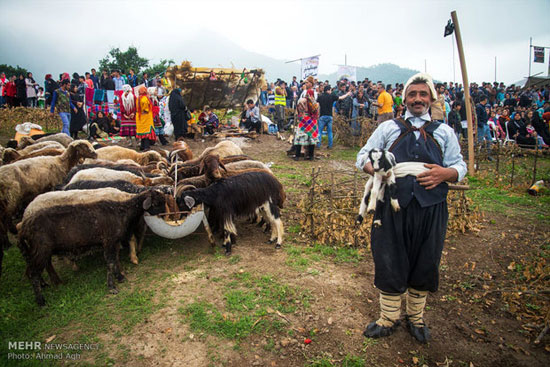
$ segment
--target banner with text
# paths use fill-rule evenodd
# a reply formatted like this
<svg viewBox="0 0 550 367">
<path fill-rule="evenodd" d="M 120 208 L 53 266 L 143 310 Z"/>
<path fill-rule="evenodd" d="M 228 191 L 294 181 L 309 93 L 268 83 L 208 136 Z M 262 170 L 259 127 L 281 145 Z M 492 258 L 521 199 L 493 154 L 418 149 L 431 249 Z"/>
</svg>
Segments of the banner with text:
<svg viewBox="0 0 550 367">
<path fill-rule="evenodd" d="M 319 58 L 318 56 L 314 56 L 314 57 L 305 58 L 301 60 L 302 64 L 302 80 L 306 79 L 309 76 L 314 76 L 314 77 L 318 75 Z"/>
<path fill-rule="evenodd" d="M 534 50 L 534 62 L 537 63 L 544 63 L 545 49 L 544 47 L 539 47 L 533 46 Z"/>
<path fill-rule="evenodd" d="M 354 66 L 343 65 L 339 65 L 338 68 L 337 75 L 337 79 L 340 80 L 344 78 L 345 78 L 349 81 L 357 81 L 357 68 Z"/>
</svg>

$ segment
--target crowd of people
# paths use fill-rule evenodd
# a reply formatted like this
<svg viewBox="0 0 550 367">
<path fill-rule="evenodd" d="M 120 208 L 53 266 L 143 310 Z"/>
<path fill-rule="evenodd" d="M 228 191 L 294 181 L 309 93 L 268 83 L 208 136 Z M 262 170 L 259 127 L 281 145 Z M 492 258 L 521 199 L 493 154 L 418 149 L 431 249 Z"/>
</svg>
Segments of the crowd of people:
<svg viewBox="0 0 550 367">
<path fill-rule="evenodd" d="M 169 104 L 171 94 L 167 95 L 167 82 L 157 73 L 151 80 L 145 72 L 140 78 L 131 68 L 127 73 L 116 70 L 98 74 L 94 68 L 82 75 L 63 73 L 55 81 L 50 73 L 45 76 L 43 86 L 36 82 L 31 72 L 7 78 L 4 73 L 0 73 L 0 106 L 5 107 L 25 106 L 55 110 L 63 122 L 63 131 L 75 137 L 89 121 L 92 137 L 104 137 L 115 134 L 132 138 L 141 136 L 141 141 L 158 139 L 162 143 L 166 143 L 163 130 L 164 124 L 172 120 L 175 138 L 185 137 L 195 133 L 213 134 L 220 124 L 217 116 L 208 105 L 201 111 L 189 111 L 179 93 Z M 326 129 L 329 150 L 333 145 L 333 116 L 337 114 L 347 118 L 354 134 L 360 131 L 358 117 L 369 117 L 377 124 L 392 118 L 404 115 L 403 84 L 386 84 L 381 81 L 375 82 L 367 78 L 359 82 L 342 79 L 333 86 L 327 80 L 323 82 L 311 77 L 299 81 L 293 76 L 291 83 L 278 79 L 262 90 L 258 101 L 248 100 L 244 105 L 239 126 L 249 130 L 262 131 L 259 106 L 267 106 L 274 117 L 274 131 L 283 131 L 294 125 L 298 136 L 291 151 L 298 160 L 301 156 L 301 145 L 309 146 L 307 158 L 313 157 L 313 148 L 321 146 L 321 132 Z M 546 147 L 550 145 L 550 107 L 548 87 L 524 87 L 485 82 L 480 85 L 476 83 L 469 85 L 476 140 L 487 143 L 515 141 L 518 145 Z M 433 120 L 443 122 L 451 126 L 458 137 L 464 139 L 467 135 L 466 107 L 463 86 L 452 82 L 436 83 L 437 100 L 432 104 L 430 112 Z M 142 105 L 135 102 L 146 94 L 150 105 L 154 128 L 153 133 L 136 126 Z M 293 116 L 285 116 L 285 109 L 297 110 L 298 120 L 293 122 Z M 147 149 L 150 144 L 144 143 L 142 148 Z"/>
<path fill-rule="evenodd" d="M 480 85 L 471 82 L 470 89 L 472 115 L 475 127 L 473 132 L 478 142 L 490 144 L 497 141 L 503 142 L 514 141 L 521 146 L 533 146 L 546 147 L 550 145 L 550 103 L 549 98 L 550 90 L 548 86 L 523 88 L 513 85 L 507 86 L 502 83 L 491 83 L 485 82 Z M 353 131 L 358 131 L 357 117 L 363 116 L 372 118 L 377 125 L 386 120 L 405 115 L 405 108 L 403 102 L 403 84 L 385 84 L 381 81 L 375 82 L 365 78 L 361 83 L 344 79 L 337 82 L 336 86 L 331 86 L 328 80 L 323 82 L 316 79 L 311 80 L 314 97 L 319 104 L 318 130 L 323 131 L 326 127 L 328 139 L 328 147 L 331 148 L 333 143 L 332 124 L 334 114 L 342 115 L 348 119 Z M 432 105 L 430 111 L 433 120 L 443 122 L 451 126 L 459 138 L 465 139 L 467 135 L 467 124 L 465 96 L 463 85 L 449 82 L 435 84 L 437 99 Z M 298 81 L 295 76 L 289 84 L 281 80 L 268 84 L 267 90 L 261 92 L 260 103 L 272 107 L 279 130 L 285 129 L 284 110 L 277 107 L 297 108 L 300 98 L 305 98 L 305 92 L 308 88 L 308 81 Z"/>
</svg>

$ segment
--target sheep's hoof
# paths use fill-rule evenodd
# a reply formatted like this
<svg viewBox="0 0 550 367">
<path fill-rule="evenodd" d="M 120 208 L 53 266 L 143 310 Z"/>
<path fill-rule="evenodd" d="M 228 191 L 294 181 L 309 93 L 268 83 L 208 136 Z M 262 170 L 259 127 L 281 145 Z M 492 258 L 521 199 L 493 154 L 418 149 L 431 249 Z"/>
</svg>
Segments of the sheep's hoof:
<svg viewBox="0 0 550 367">
<path fill-rule="evenodd" d="M 373 223 L 374 227 L 378 227 L 382 226 L 382 224 L 381 220 L 375 220 Z"/>
<path fill-rule="evenodd" d="M 115 295 L 119 293 L 118 289 L 114 288 L 111 288 L 109 291 L 109 293 Z"/>
<path fill-rule="evenodd" d="M 131 263 L 135 264 L 136 265 L 140 264 L 139 263 L 139 262 L 137 257 L 131 257 L 130 259 Z"/>
<path fill-rule="evenodd" d="M 270 239 L 265 242 L 268 244 L 272 244 L 276 241 L 274 239 Z"/>
<path fill-rule="evenodd" d="M 231 250 L 227 250 L 226 248 L 225 255 L 226 256 L 231 256 L 232 252 Z"/>
<path fill-rule="evenodd" d="M 277 243 L 275 246 L 275 249 L 281 249 L 282 248 L 282 244 Z"/>
<path fill-rule="evenodd" d="M 356 218 L 356 222 L 357 224 L 361 224 L 363 221 L 363 217 L 362 215 L 358 215 Z"/>
<path fill-rule="evenodd" d="M 120 274 L 120 276 L 117 276 L 117 281 L 120 283 L 124 282 L 126 279 L 124 275 Z"/>
</svg>

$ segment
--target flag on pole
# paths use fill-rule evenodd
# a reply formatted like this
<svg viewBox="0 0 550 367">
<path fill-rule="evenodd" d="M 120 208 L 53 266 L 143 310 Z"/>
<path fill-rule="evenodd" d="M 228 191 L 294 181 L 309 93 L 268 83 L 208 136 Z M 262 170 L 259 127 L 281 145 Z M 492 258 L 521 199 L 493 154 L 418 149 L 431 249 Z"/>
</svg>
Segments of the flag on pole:
<svg viewBox="0 0 550 367">
<path fill-rule="evenodd" d="M 545 49 L 546 48 L 542 47 L 533 46 L 534 50 L 534 58 L 533 62 L 538 63 L 544 63 Z"/>
<path fill-rule="evenodd" d="M 455 27 L 451 20 L 450 19 L 445 27 L 444 33 L 444 37 L 445 37 L 452 34 L 454 31 Z"/>
<path fill-rule="evenodd" d="M 337 78 L 339 80 L 345 78 L 350 81 L 357 81 L 357 77 L 356 74 L 357 69 L 355 66 L 343 65 L 338 65 Z"/>
<path fill-rule="evenodd" d="M 319 56 L 313 56 L 315 57 L 311 57 L 302 59 L 302 79 L 304 80 L 309 76 L 318 76 Z"/>
</svg>

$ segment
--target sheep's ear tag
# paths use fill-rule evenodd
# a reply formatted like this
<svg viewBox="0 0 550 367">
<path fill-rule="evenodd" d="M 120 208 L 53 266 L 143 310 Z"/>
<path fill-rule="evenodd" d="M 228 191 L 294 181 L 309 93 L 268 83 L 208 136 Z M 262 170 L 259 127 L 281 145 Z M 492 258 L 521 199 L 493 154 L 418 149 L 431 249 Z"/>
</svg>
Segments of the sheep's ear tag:
<svg viewBox="0 0 550 367">
<path fill-rule="evenodd" d="M 143 208 L 144 210 L 148 210 L 150 208 L 152 204 L 152 200 L 150 196 L 146 198 L 143 203 Z"/>
<path fill-rule="evenodd" d="M 187 208 L 193 208 L 195 204 L 195 200 L 194 198 L 189 196 L 185 196 L 184 199 L 185 204 L 189 207 Z"/>
</svg>

